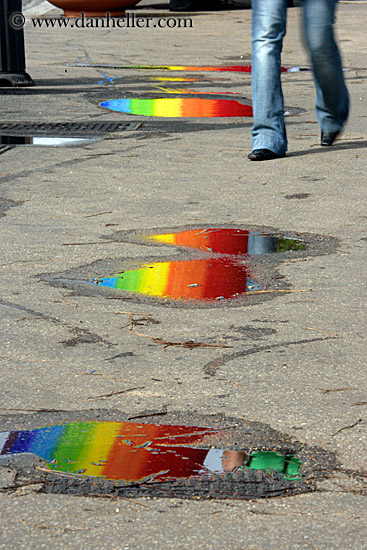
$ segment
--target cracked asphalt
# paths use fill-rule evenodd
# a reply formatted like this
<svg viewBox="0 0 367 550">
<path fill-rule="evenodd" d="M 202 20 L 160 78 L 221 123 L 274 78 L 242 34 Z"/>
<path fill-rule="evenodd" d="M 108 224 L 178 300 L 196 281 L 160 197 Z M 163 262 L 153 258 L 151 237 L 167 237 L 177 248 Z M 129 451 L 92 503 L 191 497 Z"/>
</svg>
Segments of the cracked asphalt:
<svg viewBox="0 0 367 550">
<path fill-rule="evenodd" d="M 69 414 L 76 420 L 100 414 L 116 419 L 158 413 L 187 416 L 194 423 L 214 415 L 240 423 L 258 422 L 305 446 L 319 448 L 334 455 L 339 467 L 316 481 L 316 492 L 256 501 L 218 501 L 142 498 L 130 499 L 40 493 L 37 483 L 9 490 L 16 482 L 17 470 L 0 461 L 0 548 L 64 548 L 136 549 L 149 548 L 308 549 L 366 549 L 366 432 L 365 311 L 366 211 L 365 196 L 366 148 L 366 82 L 365 3 L 339 2 L 336 25 L 352 104 L 350 123 L 332 148 L 321 148 L 314 110 L 314 91 L 311 71 L 283 73 L 285 102 L 293 113 L 287 120 L 289 155 L 284 159 L 262 163 L 249 163 L 251 118 L 178 119 L 136 116 L 106 111 L 98 106 L 101 101 L 123 97 L 169 97 L 177 89 L 215 95 L 225 92 L 236 93 L 232 98 L 247 103 L 251 100 L 250 74 L 222 72 L 169 72 L 117 69 L 119 65 L 164 65 L 201 66 L 250 63 L 250 9 L 193 14 L 193 29 L 34 29 L 28 17 L 25 29 L 27 69 L 37 85 L 30 89 L 1 88 L 1 122 L 138 122 L 141 126 L 115 133 L 82 147 L 0 146 L 0 222 L 2 229 L 1 337 L 2 391 L 0 410 L 0 431 L 35 428 Z M 167 302 L 135 300 L 133 296 L 82 292 L 76 284 L 53 284 L 60 274 L 80 274 L 86 266 L 108 266 L 175 256 L 178 250 L 115 239 L 117 232 L 138 232 L 195 225 L 200 226 L 270 227 L 282 234 L 305 234 L 324 239 L 325 253 L 289 256 L 277 265 L 277 274 L 291 292 L 245 306 L 212 308 L 171 307 Z M 298 8 L 288 9 L 288 30 L 281 59 L 285 66 L 308 66 L 301 40 Z M 166 10 L 148 8 L 142 1 L 141 14 L 167 14 Z M 152 79 L 187 76 L 198 81 L 177 82 Z M 197 347 L 178 345 L 189 342 L 205 344 Z M 113 65 L 100 69 L 92 64 Z"/>
</svg>

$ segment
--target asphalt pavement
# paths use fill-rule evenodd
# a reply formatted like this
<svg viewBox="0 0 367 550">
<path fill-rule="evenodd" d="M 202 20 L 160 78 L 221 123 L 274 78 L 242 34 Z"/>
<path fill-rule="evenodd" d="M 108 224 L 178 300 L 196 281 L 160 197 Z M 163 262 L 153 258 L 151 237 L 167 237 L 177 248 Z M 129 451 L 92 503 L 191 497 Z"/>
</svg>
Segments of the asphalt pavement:
<svg viewBox="0 0 367 550">
<path fill-rule="evenodd" d="M 41 427 L 64 418 L 122 419 L 144 415 L 147 422 L 181 419 L 201 426 L 213 421 L 261 424 L 300 445 L 326 452 L 338 466 L 317 482 L 313 493 L 258 500 L 123 499 L 39 493 L 40 484 L 17 486 L 17 469 L 1 464 L 0 548 L 86 548 L 139 550 L 143 548 L 314 549 L 366 549 L 366 380 L 365 363 L 366 157 L 366 79 L 365 2 L 339 2 L 336 26 L 352 108 L 347 127 L 332 148 L 320 147 L 314 108 L 314 89 L 311 70 L 283 72 L 289 146 L 287 158 L 260 163 L 246 159 L 251 147 L 251 117 L 181 118 L 115 112 L 99 106 L 110 99 L 192 98 L 236 101 L 242 106 L 251 104 L 250 73 L 230 71 L 195 71 L 195 67 L 239 66 L 251 63 L 250 9 L 190 14 L 192 28 L 119 28 L 34 27 L 30 12 L 25 27 L 27 70 L 36 84 L 33 88 L 0 88 L 2 133 L 12 123 L 27 124 L 26 136 L 33 135 L 29 125 L 51 124 L 48 137 L 60 137 L 60 123 L 96 124 L 87 134 L 95 140 L 74 147 L 0 144 L 0 198 L 2 235 L 1 350 L 2 372 L 0 432 Z M 148 245 L 138 235 L 218 227 L 239 228 L 305 240 L 309 249 L 256 263 L 255 268 L 268 282 L 264 292 L 245 300 L 195 304 L 103 289 L 85 282 L 127 267 L 184 257 L 178 248 Z M 299 8 L 288 9 L 288 29 L 281 58 L 284 68 L 310 68 L 302 43 Z M 134 12 L 143 17 L 170 17 L 165 5 L 142 2 Z M 177 70 L 143 69 L 138 66 L 174 66 Z"/>
</svg>

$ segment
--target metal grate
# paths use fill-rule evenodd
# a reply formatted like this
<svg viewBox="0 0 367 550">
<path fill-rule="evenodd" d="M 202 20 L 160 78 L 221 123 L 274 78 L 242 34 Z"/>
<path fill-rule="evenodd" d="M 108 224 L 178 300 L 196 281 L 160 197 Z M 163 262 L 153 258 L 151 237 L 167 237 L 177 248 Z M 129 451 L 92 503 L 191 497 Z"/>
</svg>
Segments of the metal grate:
<svg viewBox="0 0 367 550">
<path fill-rule="evenodd" d="M 16 122 L 0 123 L 0 134 L 4 135 L 41 136 L 66 137 L 94 137 L 108 133 L 117 133 L 125 131 L 131 131 L 136 130 L 141 126 L 141 122 L 106 121 L 102 122 L 87 122 L 43 123 L 32 123 Z"/>
</svg>

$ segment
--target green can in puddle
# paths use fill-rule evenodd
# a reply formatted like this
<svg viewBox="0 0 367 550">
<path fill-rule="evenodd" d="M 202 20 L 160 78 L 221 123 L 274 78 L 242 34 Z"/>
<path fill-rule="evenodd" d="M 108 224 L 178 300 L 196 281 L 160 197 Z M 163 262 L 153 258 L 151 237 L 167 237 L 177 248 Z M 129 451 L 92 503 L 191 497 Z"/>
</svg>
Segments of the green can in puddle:
<svg viewBox="0 0 367 550">
<path fill-rule="evenodd" d="M 253 451 L 246 462 L 243 467 L 245 469 L 264 470 L 268 472 L 275 471 L 281 472 L 284 478 L 288 480 L 300 480 L 300 472 L 302 467 L 302 463 L 298 458 L 293 455 L 281 455 L 276 452 L 270 451 Z"/>
</svg>

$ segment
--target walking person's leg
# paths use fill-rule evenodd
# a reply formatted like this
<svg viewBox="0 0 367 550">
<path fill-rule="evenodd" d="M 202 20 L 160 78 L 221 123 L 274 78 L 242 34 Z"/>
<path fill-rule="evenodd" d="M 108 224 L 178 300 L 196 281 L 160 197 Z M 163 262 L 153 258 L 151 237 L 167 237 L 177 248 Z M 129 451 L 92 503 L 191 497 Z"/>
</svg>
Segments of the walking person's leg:
<svg viewBox="0 0 367 550">
<path fill-rule="evenodd" d="M 252 131 L 252 153 L 248 156 L 252 160 L 266 160 L 284 155 L 287 149 L 287 142 L 284 118 L 284 107 L 281 83 L 281 55 L 283 39 L 286 31 L 286 20 L 287 0 L 252 0 L 252 89 L 254 120 Z M 264 150 L 274 154 L 257 159 L 253 151 Z"/>
<path fill-rule="evenodd" d="M 303 0 L 303 13 L 304 35 L 311 59 L 316 89 L 316 113 L 322 134 L 321 145 L 331 145 L 347 120 L 349 109 L 349 95 L 345 84 L 340 54 L 334 38 L 333 27 L 337 0 Z"/>
</svg>

